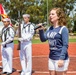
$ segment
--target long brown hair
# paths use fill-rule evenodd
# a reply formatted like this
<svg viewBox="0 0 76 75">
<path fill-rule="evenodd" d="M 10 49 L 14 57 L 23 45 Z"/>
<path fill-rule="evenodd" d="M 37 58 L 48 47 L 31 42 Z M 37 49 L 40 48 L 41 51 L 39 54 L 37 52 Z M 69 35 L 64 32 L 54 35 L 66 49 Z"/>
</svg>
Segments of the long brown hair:
<svg viewBox="0 0 76 75">
<path fill-rule="evenodd" d="M 57 16 L 59 17 L 58 22 L 59 25 L 61 26 L 66 25 L 66 17 L 64 11 L 60 8 L 54 8 L 51 10 L 56 10 Z"/>
</svg>

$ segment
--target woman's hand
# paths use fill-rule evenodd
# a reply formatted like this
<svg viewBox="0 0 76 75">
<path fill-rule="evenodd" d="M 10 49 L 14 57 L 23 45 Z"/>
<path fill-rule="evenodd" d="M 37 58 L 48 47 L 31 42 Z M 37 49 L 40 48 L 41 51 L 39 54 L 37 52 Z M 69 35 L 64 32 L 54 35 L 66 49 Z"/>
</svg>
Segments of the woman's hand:
<svg viewBox="0 0 76 75">
<path fill-rule="evenodd" d="M 58 63 L 58 67 L 63 67 L 64 65 L 64 60 L 59 60 Z"/>
<path fill-rule="evenodd" d="M 42 26 L 42 23 L 36 24 L 41 27 L 37 29 L 39 30 L 43 30 L 44 28 L 44 26 Z"/>
</svg>

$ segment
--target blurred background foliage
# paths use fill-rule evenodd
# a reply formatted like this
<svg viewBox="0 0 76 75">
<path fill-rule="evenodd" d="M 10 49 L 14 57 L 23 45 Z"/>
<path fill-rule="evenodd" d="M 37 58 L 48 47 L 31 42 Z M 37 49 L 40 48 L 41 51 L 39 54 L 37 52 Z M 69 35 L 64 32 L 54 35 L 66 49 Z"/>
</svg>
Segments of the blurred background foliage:
<svg viewBox="0 0 76 75">
<path fill-rule="evenodd" d="M 5 9 L 7 13 L 10 17 L 12 19 L 16 20 L 17 22 L 18 18 L 21 18 L 22 20 L 22 15 L 26 13 L 29 14 L 30 14 L 31 18 L 30 21 L 33 23 L 37 24 L 41 22 L 44 22 L 48 20 L 49 12 L 51 9 L 51 8 L 56 7 L 61 7 L 65 12 L 67 20 L 67 26 L 70 32 L 76 32 L 76 0 L 0 0 L 0 2 L 3 6 Z"/>
</svg>

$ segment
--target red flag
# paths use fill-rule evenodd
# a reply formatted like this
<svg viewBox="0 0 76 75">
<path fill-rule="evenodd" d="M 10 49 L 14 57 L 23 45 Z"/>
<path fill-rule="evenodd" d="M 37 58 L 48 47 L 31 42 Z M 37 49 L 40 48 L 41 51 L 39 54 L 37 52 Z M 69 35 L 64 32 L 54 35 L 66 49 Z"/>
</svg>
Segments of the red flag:
<svg viewBox="0 0 76 75">
<path fill-rule="evenodd" d="M 0 5 L 0 14 L 6 14 L 6 13 L 1 3 Z"/>
<path fill-rule="evenodd" d="M 6 13 L 4 8 L 3 7 L 1 3 L 0 6 L 0 15 L 2 16 L 2 20 L 5 18 L 9 18 L 9 17 Z M 10 25 L 12 26 L 11 19 L 10 21 Z"/>
<path fill-rule="evenodd" d="M 7 18 L 8 17 L 1 3 L 0 6 L 0 11 L 1 19 Z"/>
</svg>

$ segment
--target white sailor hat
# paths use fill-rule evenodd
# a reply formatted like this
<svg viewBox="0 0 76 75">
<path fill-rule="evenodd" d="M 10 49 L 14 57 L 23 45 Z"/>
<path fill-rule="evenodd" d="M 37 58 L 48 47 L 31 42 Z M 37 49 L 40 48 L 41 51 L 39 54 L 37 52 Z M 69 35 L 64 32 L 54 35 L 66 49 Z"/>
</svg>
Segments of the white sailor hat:
<svg viewBox="0 0 76 75">
<path fill-rule="evenodd" d="M 4 18 L 3 21 L 9 21 L 10 23 L 10 19 L 8 18 Z"/>
<path fill-rule="evenodd" d="M 30 18 L 30 15 L 28 14 L 23 14 L 23 17 L 27 17 Z"/>
</svg>

